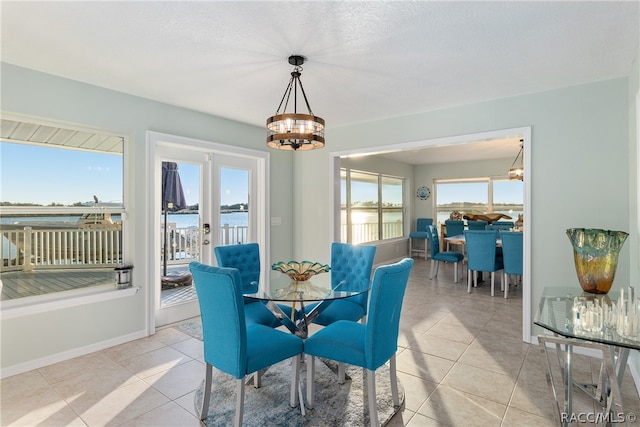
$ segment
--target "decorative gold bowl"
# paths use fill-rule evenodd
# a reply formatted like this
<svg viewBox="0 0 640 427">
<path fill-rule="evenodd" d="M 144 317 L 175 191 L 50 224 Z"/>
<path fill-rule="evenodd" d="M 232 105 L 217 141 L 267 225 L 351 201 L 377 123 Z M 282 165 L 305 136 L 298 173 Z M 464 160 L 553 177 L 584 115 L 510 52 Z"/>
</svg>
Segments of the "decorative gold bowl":
<svg viewBox="0 0 640 427">
<path fill-rule="evenodd" d="M 316 262 L 304 261 L 300 262 L 294 261 L 289 261 L 287 262 L 279 262 L 272 265 L 272 269 L 287 274 L 292 280 L 299 281 L 305 281 L 314 275 L 330 271 L 330 266 L 321 264 Z"/>
</svg>

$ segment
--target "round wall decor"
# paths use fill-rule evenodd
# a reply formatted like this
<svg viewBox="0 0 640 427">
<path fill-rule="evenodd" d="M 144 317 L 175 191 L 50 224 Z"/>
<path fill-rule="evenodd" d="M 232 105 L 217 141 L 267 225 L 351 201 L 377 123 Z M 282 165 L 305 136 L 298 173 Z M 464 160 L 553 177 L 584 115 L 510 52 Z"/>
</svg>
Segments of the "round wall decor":
<svg viewBox="0 0 640 427">
<path fill-rule="evenodd" d="M 429 198 L 431 193 L 429 188 L 424 186 L 421 187 L 417 189 L 417 197 L 421 200 L 425 200 Z"/>
</svg>

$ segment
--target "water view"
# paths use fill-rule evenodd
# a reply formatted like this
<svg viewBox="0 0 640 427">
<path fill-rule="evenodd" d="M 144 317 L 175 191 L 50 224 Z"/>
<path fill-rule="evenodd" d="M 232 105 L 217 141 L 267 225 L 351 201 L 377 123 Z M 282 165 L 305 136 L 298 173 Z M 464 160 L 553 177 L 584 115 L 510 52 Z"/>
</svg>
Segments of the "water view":
<svg viewBox="0 0 640 427">
<path fill-rule="evenodd" d="M 0 217 L 0 224 L 22 224 L 27 225 L 30 223 L 60 223 L 68 225 L 76 224 L 80 218 L 80 214 L 73 216 L 4 216 Z M 177 228 L 199 227 L 199 214 L 182 214 L 168 213 L 168 222 L 175 223 Z M 227 224 L 230 226 L 247 226 L 248 222 L 248 212 L 234 212 L 232 213 L 225 213 L 221 214 L 221 226 Z M 121 219 L 119 214 L 113 214 L 112 218 L 114 222 L 119 222 Z"/>
</svg>

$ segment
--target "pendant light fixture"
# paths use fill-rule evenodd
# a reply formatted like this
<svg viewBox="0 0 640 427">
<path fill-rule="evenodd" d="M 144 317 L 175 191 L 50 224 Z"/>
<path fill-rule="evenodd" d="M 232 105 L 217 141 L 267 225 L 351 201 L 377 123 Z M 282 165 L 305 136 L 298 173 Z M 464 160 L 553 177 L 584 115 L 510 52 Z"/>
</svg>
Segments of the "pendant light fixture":
<svg viewBox="0 0 640 427">
<path fill-rule="evenodd" d="M 309 104 L 300 79 L 302 69 L 301 65 L 305 62 L 305 57 L 298 55 L 293 55 L 288 58 L 288 62 L 294 66 L 289 83 L 281 100 L 275 115 L 267 119 L 267 146 L 274 149 L 291 150 L 310 150 L 322 148 L 325 144 L 324 136 L 325 120 L 314 115 Z M 308 114 L 298 113 L 297 107 L 298 95 L 298 86 L 304 100 Z M 293 113 L 287 113 L 286 111 L 293 91 Z"/>
<path fill-rule="evenodd" d="M 523 152 L 523 146 L 524 140 L 520 138 L 520 149 L 509 171 L 508 176 L 510 180 L 523 180 L 524 174 L 523 160 L 521 156 L 522 156 Z M 519 165 L 520 166 L 516 166 L 516 162 L 518 161 L 518 157 L 521 159 Z"/>
</svg>

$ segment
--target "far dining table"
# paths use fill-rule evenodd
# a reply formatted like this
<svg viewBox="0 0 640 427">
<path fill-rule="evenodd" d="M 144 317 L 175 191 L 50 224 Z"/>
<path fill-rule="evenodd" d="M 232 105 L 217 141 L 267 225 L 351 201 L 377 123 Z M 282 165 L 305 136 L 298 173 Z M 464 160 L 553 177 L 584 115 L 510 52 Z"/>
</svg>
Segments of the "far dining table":
<svg viewBox="0 0 640 427">
<path fill-rule="evenodd" d="M 323 273 L 316 275 L 305 281 L 297 281 L 292 279 L 286 274 L 276 271 L 272 271 L 267 274 L 267 280 L 256 293 L 244 294 L 245 297 L 261 301 L 282 324 L 292 333 L 304 339 L 308 337 L 308 325 L 325 309 L 335 300 L 355 296 L 369 291 L 370 282 L 353 284 L 348 284 L 345 280 L 332 289 L 330 273 Z M 305 305 L 317 303 L 307 314 L 305 311 Z M 290 306 L 291 310 L 283 310 L 282 306 Z"/>
<path fill-rule="evenodd" d="M 462 235 L 457 235 L 449 237 L 445 237 L 444 240 L 446 244 L 447 250 L 448 250 L 450 244 L 466 246 L 466 242 L 464 234 L 460 234 Z M 502 243 L 500 238 L 498 238 L 496 242 L 496 247 L 501 247 Z"/>
<path fill-rule="evenodd" d="M 466 257 L 466 242 L 464 234 L 456 235 L 450 237 L 446 237 L 442 240 L 446 245 L 446 249 L 448 252 L 450 244 L 457 245 L 461 245 L 463 249 L 461 253 L 465 254 L 465 258 L 463 259 L 463 263 L 467 262 Z M 481 282 L 483 281 L 483 277 L 482 272 L 478 272 L 478 281 Z M 502 244 L 500 237 L 496 241 L 496 246 L 501 248 Z"/>
</svg>

